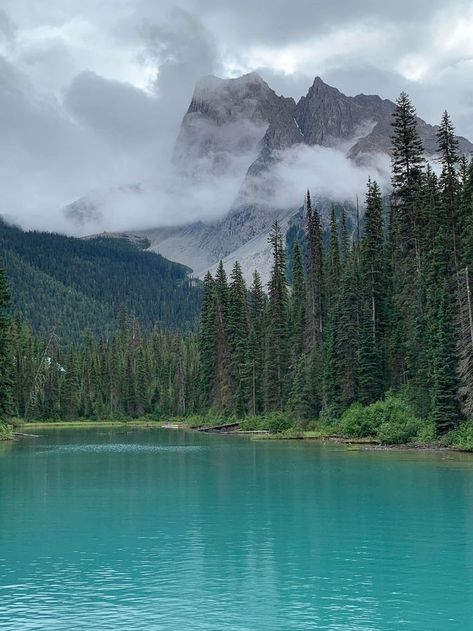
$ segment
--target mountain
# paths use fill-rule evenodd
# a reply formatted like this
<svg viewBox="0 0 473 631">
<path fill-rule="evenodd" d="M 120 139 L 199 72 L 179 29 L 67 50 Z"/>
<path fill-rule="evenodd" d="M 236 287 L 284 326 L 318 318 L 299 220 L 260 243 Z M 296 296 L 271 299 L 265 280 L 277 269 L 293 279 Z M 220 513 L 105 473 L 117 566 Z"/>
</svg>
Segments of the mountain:
<svg viewBox="0 0 473 631">
<path fill-rule="evenodd" d="M 248 278 L 256 264 L 267 279 L 270 266 L 265 240 L 274 219 L 278 218 L 285 228 L 298 221 L 300 204 L 305 188 L 310 185 L 310 170 L 305 162 L 304 182 L 288 202 L 285 194 L 281 196 L 281 174 L 299 168 L 297 160 L 301 156 L 307 160 L 313 149 L 329 159 L 338 156 L 333 172 L 329 174 L 332 184 L 328 193 L 313 192 L 322 208 L 328 208 L 332 200 L 350 208 L 357 191 L 353 190 L 348 194 L 337 190 L 337 181 L 345 177 L 339 169 L 359 169 L 364 182 L 368 173 L 382 180 L 387 177 L 385 167 L 389 161 L 392 114 L 396 103 L 375 95 L 348 96 L 316 77 L 307 94 L 296 103 L 293 99 L 277 95 L 258 74 L 252 73 L 236 79 L 203 78 L 197 83 L 192 100 L 182 122 L 174 153 L 176 171 L 184 178 L 190 190 L 210 176 L 223 178 L 232 175 L 240 182 L 239 191 L 231 205 L 221 209 L 222 220 L 196 223 L 142 231 L 150 242 L 150 249 L 190 267 L 200 277 L 222 258 L 227 267 L 238 257 Z M 427 156 L 435 156 L 437 127 L 417 118 L 418 128 Z M 100 200 L 90 201 L 85 197 L 67 210 L 79 222 L 84 215 L 96 217 L 100 212 Z M 465 154 L 473 151 L 473 146 L 466 138 L 458 137 L 460 151 Z M 287 188 L 294 184 L 288 175 Z"/>
<path fill-rule="evenodd" d="M 167 328 L 191 329 L 196 325 L 200 308 L 201 290 L 188 276 L 189 269 L 180 264 L 171 262 L 159 255 L 142 249 L 150 244 L 141 237 L 125 238 L 115 235 L 100 236 L 86 240 L 48 233 L 23 231 L 0 221 L 0 263 L 5 267 L 12 293 L 12 310 L 21 312 L 35 329 L 47 335 L 54 331 L 63 342 L 80 339 L 86 330 L 103 337 L 115 329 L 117 316 L 122 307 L 135 316 L 143 328 L 148 330 L 158 323 Z"/>
</svg>

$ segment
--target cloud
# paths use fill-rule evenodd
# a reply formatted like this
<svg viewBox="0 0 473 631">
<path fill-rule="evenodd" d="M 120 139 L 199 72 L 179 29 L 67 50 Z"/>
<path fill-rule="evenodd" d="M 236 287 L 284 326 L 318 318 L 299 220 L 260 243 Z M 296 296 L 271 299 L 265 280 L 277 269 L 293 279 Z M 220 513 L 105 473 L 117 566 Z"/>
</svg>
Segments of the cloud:
<svg viewBox="0 0 473 631">
<path fill-rule="evenodd" d="M 373 0 L 331 2 L 298 0 L 242 1 L 188 0 L 159 0 L 3 0 L 0 14 L 0 184 L 2 192 L 1 212 L 15 218 L 24 226 L 70 230 L 59 209 L 87 192 L 145 182 L 146 193 L 142 194 L 136 214 L 142 224 L 154 216 L 164 223 L 173 220 L 179 206 L 179 216 L 202 213 L 203 218 L 224 212 L 227 198 L 233 193 L 244 160 L 226 158 L 231 167 L 217 182 L 204 176 L 189 194 L 175 196 L 170 192 L 180 185 L 169 166 L 174 141 L 197 79 L 209 73 L 227 77 L 256 69 L 278 92 L 300 98 L 317 74 L 347 94 L 376 93 L 393 100 L 403 88 L 411 95 L 422 118 L 437 123 L 444 108 L 449 110 L 460 134 L 473 138 L 472 40 L 473 10 L 470 0 L 420 0 L 385 3 Z M 345 176 L 336 186 L 357 187 L 358 175 L 333 154 L 307 154 L 285 155 L 282 179 L 299 174 L 324 173 L 321 185 L 330 180 L 326 165 L 340 169 Z M 134 198 L 125 196 L 126 202 L 110 201 L 110 222 L 123 223 Z"/>
<path fill-rule="evenodd" d="M 125 145 L 147 144 L 152 138 L 151 132 L 157 125 L 157 111 L 156 100 L 143 91 L 127 83 L 106 79 L 90 71 L 81 73 L 74 78 L 64 96 L 64 104 L 66 108 L 77 121 L 92 130 L 99 136 L 103 137 L 112 144 Z"/>
</svg>

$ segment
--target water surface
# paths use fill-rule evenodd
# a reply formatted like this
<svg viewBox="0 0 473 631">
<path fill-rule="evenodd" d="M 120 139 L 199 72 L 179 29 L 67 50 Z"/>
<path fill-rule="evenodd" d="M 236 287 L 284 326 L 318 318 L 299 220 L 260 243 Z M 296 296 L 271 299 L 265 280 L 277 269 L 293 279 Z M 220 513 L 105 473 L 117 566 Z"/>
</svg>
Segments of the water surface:
<svg viewBox="0 0 473 631">
<path fill-rule="evenodd" d="M 247 631 L 299 631 L 318 629 L 352 631 L 473 629 L 473 457 L 448 454 L 350 451 L 344 448 L 304 442 L 251 441 L 243 438 L 170 430 L 129 431 L 106 429 L 39 430 L 41 438 L 0 446 L 0 629 L 7 631 L 54 630 Z"/>
</svg>

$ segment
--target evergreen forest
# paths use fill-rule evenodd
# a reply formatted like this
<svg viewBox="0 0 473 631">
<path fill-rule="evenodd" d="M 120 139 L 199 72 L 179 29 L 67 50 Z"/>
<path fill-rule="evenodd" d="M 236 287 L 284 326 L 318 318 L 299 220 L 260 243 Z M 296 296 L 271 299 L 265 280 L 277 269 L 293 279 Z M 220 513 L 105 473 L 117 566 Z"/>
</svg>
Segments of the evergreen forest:
<svg viewBox="0 0 473 631">
<path fill-rule="evenodd" d="M 178 286 L 186 281 L 173 266 L 167 270 L 170 287 L 162 285 L 156 295 L 156 312 L 133 302 L 133 292 L 123 286 L 110 304 L 121 313 L 106 337 L 92 325 L 89 333 L 73 334 L 69 345 L 59 344 L 56 334 L 35 328 L 34 309 L 27 309 L 27 274 L 23 280 L 20 263 L 63 283 L 55 248 L 35 251 L 6 245 L 8 279 L 15 309 L 24 313 L 9 317 L 7 280 L 2 272 L 0 292 L 2 311 L 0 326 L 0 413 L 31 419 L 120 418 L 190 416 L 246 419 L 246 427 L 264 427 L 264 417 L 280 428 L 308 430 L 318 420 L 351 436 L 379 435 L 386 442 L 404 442 L 415 437 L 429 441 L 452 432 L 471 432 L 467 420 L 473 417 L 473 161 L 459 153 L 452 122 L 446 111 L 438 128 L 438 157 L 434 163 L 427 162 L 416 126 L 416 112 L 406 93 L 400 94 L 393 119 L 391 190 L 385 195 L 374 178 L 367 182 L 363 220 L 350 221 L 344 211 L 332 210 L 328 235 L 324 234 L 320 214 L 308 191 L 305 197 L 305 234 L 286 251 L 286 238 L 276 221 L 271 231 L 272 269 L 269 285 L 264 287 L 256 270 L 248 287 L 237 261 L 228 277 L 221 262 L 214 276 L 208 273 L 203 282 L 199 331 L 191 332 L 193 296 L 180 296 Z M 88 298 L 98 301 L 101 294 L 114 295 L 113 273 L 104 278 L 87 255 L 87 244 L 70 259 L 68 292 L 87 291 Z M 141 263 L 135 252 L 113 246 L 114 269 Z M 2 244 L 23 238 L 3 227 Z M 51 235 L 55 239 L 67 246 L 66 238 Z M 161 322 L 178 326 L 170 332 Z M 79 332 L 81 320 L 70 329 Z M 157 287 L 150 287 L 149 300 Z"/>
</svg>

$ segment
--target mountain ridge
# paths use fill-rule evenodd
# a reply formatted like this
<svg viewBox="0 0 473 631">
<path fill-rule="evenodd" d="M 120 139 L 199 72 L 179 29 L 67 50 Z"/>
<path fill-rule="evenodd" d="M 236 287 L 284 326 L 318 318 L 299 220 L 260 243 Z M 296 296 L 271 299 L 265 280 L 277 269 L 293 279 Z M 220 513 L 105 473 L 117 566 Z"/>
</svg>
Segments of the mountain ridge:
<svg viewBox="0 0 473 631">
<path fill-rule="evenodd" d="M 231 205 L 221 209 L 221 219 L 213 221 L 176 222 L 176 226 L 137 231 L 150 239 L 150 249 L 191 267 L 196 275 L 201 276 L 221 259 L 234 261 L 235 255 L 243 246 L 242 257 L 249 248 L 244 246 L 268 230 L 276 217 L 285 222 L 298 211 L 300 203 L 280 202 L 276 193 L 280 184 L 278 170 L 288 155 L 292 158 L 300 151 L 335 150 L 356 168 L 368 169 L 373 177 L 384 179 L 383 162 L 389 158 L 392 114 L 396 103 L 376 95 L 359 94 L 349 97 L 317 76 L 305 95 L 297 100 L 279 95 L 255 72 L 233 79 L 223 79 L 209 75 L 198 81 L 177 137 L 174 155 L 175 167 L 192 188 L 209 176 L 223 178 L 230 176 L 248 160 L 246 171 L 242 171 L 239 190 Z M 436 150 L 436 127 L 417 117 L 418 129 L 428 157 L 434 157 Z M 473 144 L 459 135 L 459 148 L 462 153 L 473 152 Z M 90 215 L 93 205 L 84 200 L 82 204 Z M 321 197 L 321 205 L 327 207 L 327 200 L 315 190 L 315 196 Z M 338 202 L 349 204 L 354 202 L 339 196 Z M 256 250 L 249 258 L 261 261 Z M 268 276 L 269 268 L 266 263 L 263 275 Z M 335 172 L 333 176 L 334 182 L 341 175 Z"/>
</svg>

